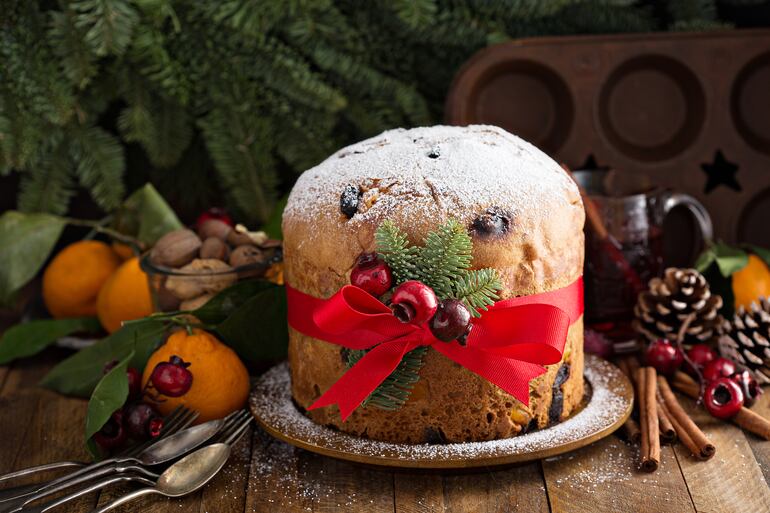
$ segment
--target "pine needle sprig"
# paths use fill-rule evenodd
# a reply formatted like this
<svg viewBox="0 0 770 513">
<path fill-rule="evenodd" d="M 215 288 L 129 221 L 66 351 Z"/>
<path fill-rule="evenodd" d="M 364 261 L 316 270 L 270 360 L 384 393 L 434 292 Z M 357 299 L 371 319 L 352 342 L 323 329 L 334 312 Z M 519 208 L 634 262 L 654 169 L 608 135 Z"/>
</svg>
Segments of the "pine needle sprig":
<svg viewBox="0 0 770 513">
<path fill-rule="evenodd" d="M 421 275 L 417 268 L 416 262 L 420 252 L 419 248 L 410 245 L 405 233 L 398 228 L 391 220 L 385 220 L 377 229 L 375 235 L 376 249 L 391 269 L 397 284 L 408 280 L 419 279 Z"/>
<path fill-rule="evenodd" d="M 427 346 L 421 346 L 407 353 L 397 367 L 362 403 L 363 407 L 371 406 L 388 411 L 398 410 L 407 401 L 414 386 L 420 377 L 419 372 L 423 365 L 423 360 L 427 350 Z M 344 350 L 348 368 L 356 364 L 367 352 L 366 350 Z"/>
<path fill-rule="evenodd" d="M 419 258 L 416 263 L 418 267 L 421 281 L 431 287 L 440 299 L 445 299 L 453 296 L 453 283 L 457 282 L 471 265 L 472 255 L 472 241 L 464 227 L 457 220 L 451 220 L 429 233 L 425 241 L 425 245 L 420 251 Z"/>
<path fill-rule="evenodd" d="M 466 271 L 455 284 L 455 298 L 464 302 L 471 312 L 474 317 L 481 317 L 479 310 L 485 311 L 499 299 L 498 293 L 503 287 L 496 269 L 486 268 Z"/>
</svg>

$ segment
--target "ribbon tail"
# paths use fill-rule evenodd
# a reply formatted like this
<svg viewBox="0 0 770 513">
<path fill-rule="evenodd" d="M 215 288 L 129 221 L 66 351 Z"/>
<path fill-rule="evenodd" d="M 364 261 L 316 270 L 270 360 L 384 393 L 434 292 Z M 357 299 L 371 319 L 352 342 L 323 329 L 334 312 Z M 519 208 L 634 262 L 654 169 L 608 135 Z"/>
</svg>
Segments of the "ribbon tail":
<svg viewBox="0 0 770 513">
<path fill-rule="evenodd" d="M 338 380 L 317 400 L 307 409 L 311 410 L 335 404 L 339 407 L 341 419 L 345 421 L 350 415 L 397 367 L 406 353 L 419 345 L 419 340 L 402 339 L 387 342 L 376 346 L 365 355 Z"/>
<path fill-rule="evenodd" d="M 503 357 L 493 353 L 468 347 L 463 348 L 454 344 L 434 344 L 432 347 L 454 361 L 496 385 L 514 397 L 525 405 L 529 405 L 529 382 L 536 377 L 545 373 L 546 369 L 541 365 Z"/>
</svg>

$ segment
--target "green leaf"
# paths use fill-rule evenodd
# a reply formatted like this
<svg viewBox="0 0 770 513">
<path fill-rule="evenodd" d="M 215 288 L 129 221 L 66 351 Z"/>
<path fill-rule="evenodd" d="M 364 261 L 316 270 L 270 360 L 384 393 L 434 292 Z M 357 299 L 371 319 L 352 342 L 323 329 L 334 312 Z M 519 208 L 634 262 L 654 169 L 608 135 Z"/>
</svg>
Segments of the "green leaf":
<svg viewBox="0 0 770 513">
<path fill-rule="evenodd" d="M 716 260 L 716 253 L 713 246 L 710 246 L 702 252 L 698 257 L 694 265 L 695 269 L 702 273 Z"/>
<path fill-rule="evenodd" d="M 198 309 L 191 313 L 202 322 L 206 324 L 217 324 L 223 322 L 241 306 L 253 297 L 262 292 L 276 287 L 276 285 L 270 282 L 262 280 L 248 280 L 237 283 L 219 293 Z"/>
<path fill-rule="evenodd" d="M 714 247 L 716 262 L 722 275 L 726 277 L 730 276 L 748 264 L 748 254 L 742 249 L 734 247 L 721 243 L 716 243 Z"/>
<path fill-rule="evenodd" d="M 182 228 L 182 224 L 172 209 L 158 192 L 152 184 L 148 183 L 134 192 L 125 200 L 115 216 L 115 226 L 120 231 L 134 236 L 148 246 L 152 245 L 161 237 L 168 232 Z"/>
<path fill-rule="evenodd" d="M 261 229 L 266 232 L 269 237 L 276 239 L 282 239 L 282 230 L 281 226 L 282 222 L 282 215 L 288 201 L 288 195 L 286 195 L 276 203 L 271 214 Z"/>
<path fill-rule="evenodd" d="M 286 296 L 284 287 L 274 285 L 258 293 L 237 309 L 225 320 L 219 324 L 216 330 L 222 340 L 236 351 L 239 356 L 245 360 L 254 361 L 275 360 L 285 358 L 287 353 L 288 341 L 287 313 Z"/>
<path fill-rule="evenodd" d="M 133 354 L 129 365 L 141 371 L 152 353 L 161 342 L 166 327 L 164 322 L 152 319 L 145 320 L 125 325 L 121 329 L 90 347 L 81 350 L 58 364 L 43 378 L 41 385 L 64 394 L 82 397 L 88 397 L 101 378 L 104 365 L 112 361 L 125 359 L 127 355 Z"/>
<path fill-rule="evenodd" d="M 88 440 L 105 425 L 113 413 L 125 404 L 128 397 L 129 390 L 126 370 L 129 362 L 135 356 L 132 350 L 127 356 L 102 377 L 96 386 L 88 404 L 85 428 L 85 439 Z"/>
<path fill-rule="evenodd" d="M 60 235 L 65 225 L 65 221 L 58 217 L 45 214 L 25 214 L 15 211 L 8 211 L 0 217 L 0 302 L 8 302 L 13 294 L 35 276 L 48 257 Z"/>
<path fill-rule="evenodd" d="M 76 332 L 98 332 L 101 328 L 97 318 L 74 318 L 72 319 L 48 319 L 32 321 L 16 325 L 5 332 L 0 339 L 0 365 L 16 359 L 34 355 L 61 337 Z"/>
</svg>

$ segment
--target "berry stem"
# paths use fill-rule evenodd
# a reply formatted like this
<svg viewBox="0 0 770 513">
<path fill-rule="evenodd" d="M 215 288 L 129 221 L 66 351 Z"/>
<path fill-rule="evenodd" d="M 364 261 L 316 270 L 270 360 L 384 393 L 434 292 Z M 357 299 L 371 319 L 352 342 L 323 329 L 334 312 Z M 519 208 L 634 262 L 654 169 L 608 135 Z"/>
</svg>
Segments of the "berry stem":
<svg viewBox="0 0 770 513">
<path fill-rule="evenodd" d="M 698 366 L 690 359 L 683 347 L 683 342 L 686 331 L 694 320 L 696 316 L 695 313 L 690 313 L 684 320 L 677 333 L 675 341 L 685 360 L 696 374 L 699 386 L 699 392 L 696 404 L 701 403 L 705 390 L 705 385 L 702 373 Z"/>
</svg>

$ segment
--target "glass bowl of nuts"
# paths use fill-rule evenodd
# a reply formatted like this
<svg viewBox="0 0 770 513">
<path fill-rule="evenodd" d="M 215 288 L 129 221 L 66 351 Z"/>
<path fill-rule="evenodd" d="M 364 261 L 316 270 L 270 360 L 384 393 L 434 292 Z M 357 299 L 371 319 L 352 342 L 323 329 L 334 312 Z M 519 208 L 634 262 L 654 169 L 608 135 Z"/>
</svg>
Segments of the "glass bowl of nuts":
<svg viewBox="0 0 770 513">
<path fill-rule="evenodd" d="M 155 310 L 161 312 L 180 310 L 193 310 L 203 305 L 219 292 L 242 280 L 266 278 L 273 274 L 273 270 L 282 260 L 282 247 L 280 241 L 271 239 L 263 232 L 251 232 L 241 225 L 233 227 L 219 219 L 208 219 L 199 226 L 197 233 L 189 229 L 181 229 L 170 232 L 159 239 L 153 248 L 142 256 L 140 263 L 142 270 L 147 274 Z"/>
</svg>

